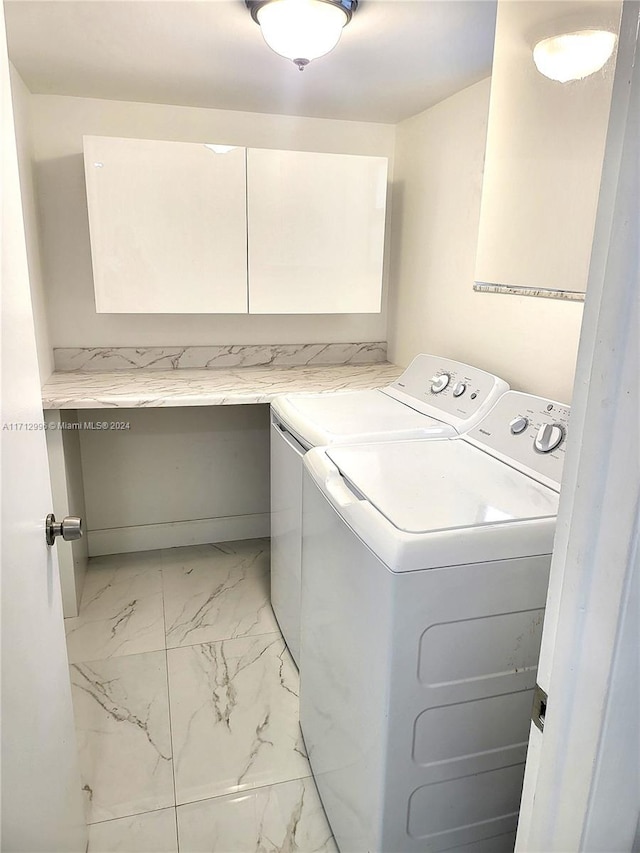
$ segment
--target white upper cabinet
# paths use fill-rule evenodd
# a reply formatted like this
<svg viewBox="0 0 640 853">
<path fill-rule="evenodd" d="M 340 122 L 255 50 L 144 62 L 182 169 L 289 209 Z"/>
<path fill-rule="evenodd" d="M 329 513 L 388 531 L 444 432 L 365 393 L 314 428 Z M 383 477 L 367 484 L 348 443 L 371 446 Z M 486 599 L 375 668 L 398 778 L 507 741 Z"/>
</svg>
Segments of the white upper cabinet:
<svg viewBox="0 0 640 853">
<path fill-rule="evenodd" d="M 249 243 L 249 309 L 251 313 L 374 313 L 381 311 L 381 301 L 387 179 L 387 159 L 382 157 L 272 150 L 250 148 L 247 152 Z"/>
<path fill-rule="evenodd" d="M 219 145 L 85 136 L 84 150 L 96 311 L 114 313 L 371 313 L 380 312 L 387 184 L 387 158 L 240 148 Z"/>
<path fill-rule="evenodd" d="M 534 2 L 526 0 L 500 0 L 498 7 L 475 279 L 479 282 L 538 290 L 584 292 L 586 287 L 610 107 L 615 61 L 615 53 L 602 70 L 584 78 L 563 83 L 544 77 L 535 66 L 532 53 L 534 45 L 543 38 L 596 26 L 618 31 L 621 3 L 577 0 Z"/>
<path fill-rule="evenodd" d="M 246 218 L 246 149 L 216 150 L 204 144 L 100 137 L 84 137 L 84 151 L 94 283 L 97 313 L 247 313 Z"/>
</svg>

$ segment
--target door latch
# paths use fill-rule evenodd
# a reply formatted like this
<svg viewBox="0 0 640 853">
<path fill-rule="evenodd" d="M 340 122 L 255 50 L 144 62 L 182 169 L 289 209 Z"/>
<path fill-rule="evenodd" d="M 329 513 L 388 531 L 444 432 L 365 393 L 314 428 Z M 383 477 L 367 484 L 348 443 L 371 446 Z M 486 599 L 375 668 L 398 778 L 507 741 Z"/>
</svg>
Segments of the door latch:
<svg viewBox="0 0 640 853">
<path fill-rule="evenodd" d="M 538 729 L 542 732 L 544 728 L 548 697 L 545 691 L 537 684 L 535 686 L 532 713 L 531 719 Z"/>
</svg>

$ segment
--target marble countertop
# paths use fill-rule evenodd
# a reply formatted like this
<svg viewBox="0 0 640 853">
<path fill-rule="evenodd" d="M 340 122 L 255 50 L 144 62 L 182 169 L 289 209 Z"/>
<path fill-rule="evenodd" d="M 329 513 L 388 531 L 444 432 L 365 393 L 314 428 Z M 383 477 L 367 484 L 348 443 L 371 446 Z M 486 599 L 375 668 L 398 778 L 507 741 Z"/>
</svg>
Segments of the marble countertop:
<svg viewBox="0 0 640 853">
<path fill-rule="evenodd" d="M 344 364 L 329 366 L 253 367 L 165 370 L 140 369 L 105 372 L 55 372 L 42 388 L 44 410 L 229 405 L 267 403 L 280 394 L 303 392 L 307 393 L 358 390 L 382 387 L 394 381 L 402 372 L 401 368 L 387 362 L 368 364 Z"/>
</svg>

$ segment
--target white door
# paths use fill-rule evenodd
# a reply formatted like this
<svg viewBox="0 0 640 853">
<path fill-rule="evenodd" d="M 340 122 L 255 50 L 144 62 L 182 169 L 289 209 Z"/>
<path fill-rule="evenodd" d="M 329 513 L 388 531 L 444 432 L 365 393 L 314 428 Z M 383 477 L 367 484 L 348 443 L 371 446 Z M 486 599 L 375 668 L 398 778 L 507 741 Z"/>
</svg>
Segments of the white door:
<svg viewBox="0 0 640 853">
<path fill-rule="evenodd" d="M 2 474 L 2 834 L 1 846 L 4 853 L 76 853 L 86 848 L 86 838 L 78 770 L 56 551 L 46 547 L 44 528 L 45 518 L 52 505 L 44 432 L 37 427 L 43 422 L 19 183 L 3 12 L 0 16 L 0 65 L 2 108 L 2 340 L 1 345 L 2 423 L 1 448 Z M 10 425 L 34 424 L 35 430 Z"/>
<path fill-rule="evenodd" d="M 640 362 L 638 340 L 640 321 L 640 80 L 638 37 L 640 4 L 625 1 L 604 168 L 574 390 L 570 430 L 537 682 L 548 695 L 543 734 L 532 725 L 516 848 L 519 853 L 579 851 L 583 853 L 617 853 L 640 849 L 640 500 Z"/>
</svg>

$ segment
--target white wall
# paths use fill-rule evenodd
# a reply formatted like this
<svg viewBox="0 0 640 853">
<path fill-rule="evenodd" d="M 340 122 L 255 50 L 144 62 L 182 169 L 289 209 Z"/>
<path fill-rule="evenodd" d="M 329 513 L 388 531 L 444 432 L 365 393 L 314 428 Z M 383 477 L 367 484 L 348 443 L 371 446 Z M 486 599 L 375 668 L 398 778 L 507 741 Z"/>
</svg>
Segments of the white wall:
<svg viewBox="0 0 640 853">
<path fill-rule="evenodd" d="M 397 126 L 395 157 L 388 341 L 390 360 L 405 366 L 418 352 L 427 351 L 466 361 L 504 377 L 514 388 L 570 402 L 583 304 L 536 298 L 473 292 L 473 287 L 490 86 L 489 78 L 478 83 Z"/>
<path fill-rule="evenodd" d="M 31 128 L 29 107 L 32 96 L 14 66 L 10 65 L 11 86 L 14 109 L 14 116 L 23 212 L 24 218 L 32 302 L 36 335 L 38 362 L 41 380 L 45 381 L 53 371 L 53 354 L 51 345 L 46 307 L 45 288 L 42 271 L 39 232 L 37 219 L 36 192 L 33 173 Z"/>
<path fill-rule="evenodd" d="M 269 535 L 269 406 L 263 405 L 180 408 L 86 410 L 79 412 L 80 422 L 127 422 L 131 428 L 120 430 L 83 430 L 79 432 L 85 487 L 85 500 L 90 554 L 115 553 Z"/>
<path fill-rule="evenodd" d="M 263 147 L 393 156 L 395 129 L 392 125 L 304 118 L 58 96 L 32 95 L 31 100 L 34 148 L 43 231 L 43 255 L 52 346 L 83 346 L 182 345 L 367 341 L 386 340 L 386 313 L 368 315 L 278 316 L 200 315 L 99 315 L 95 313 L 82 153 L 82 136 L 91 134 L 187 141 L 204 141 Z"/>
</svg>

